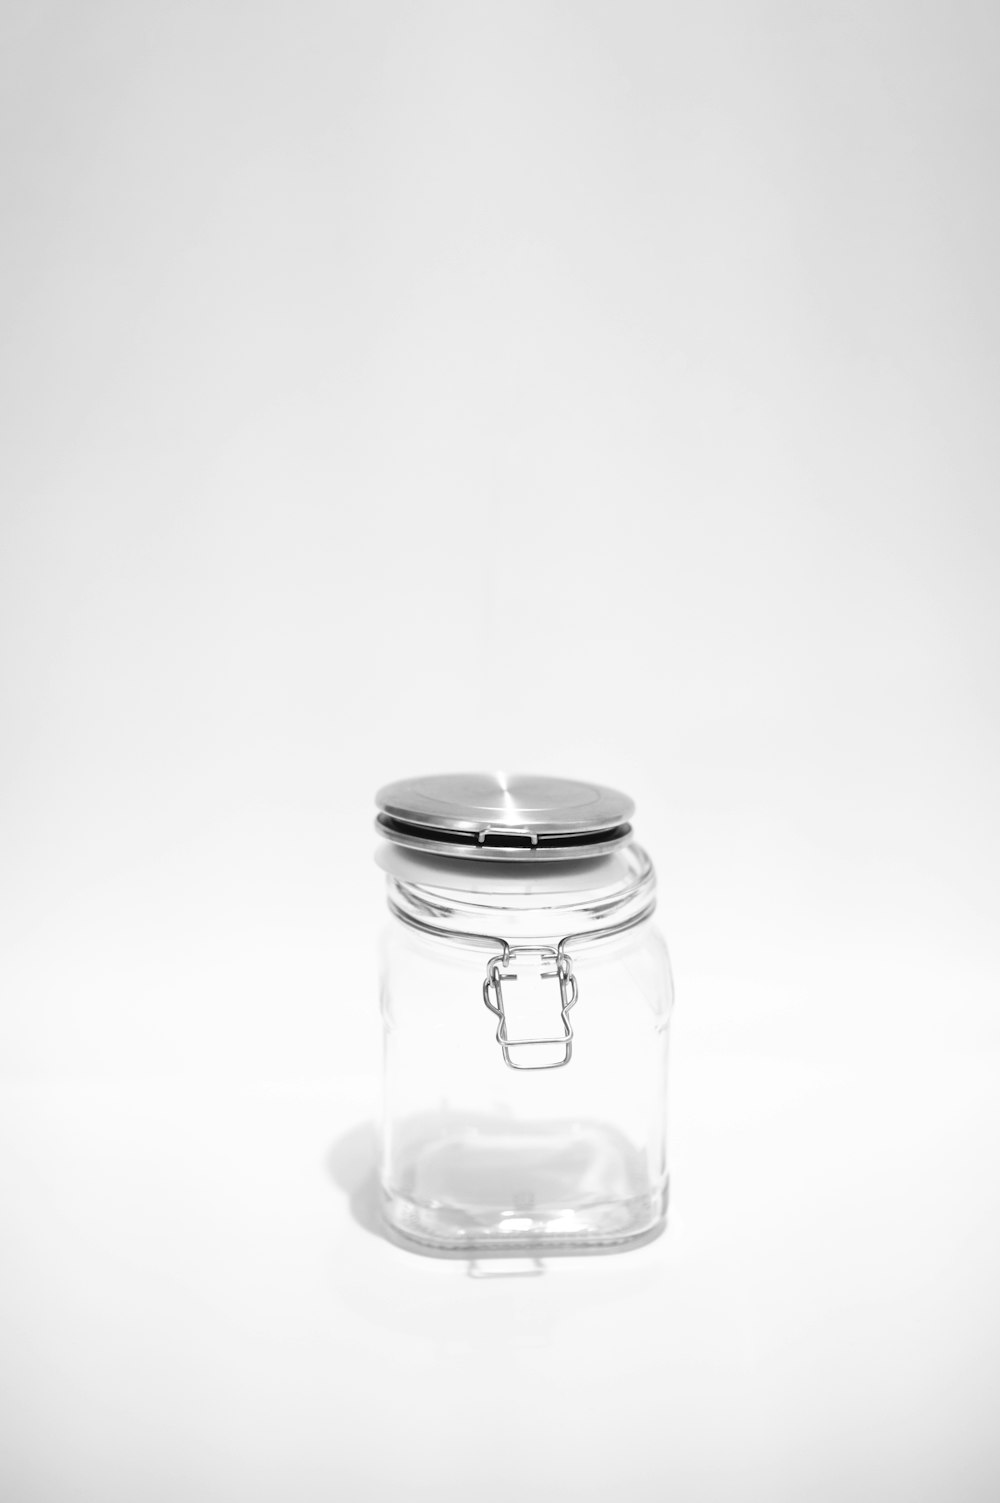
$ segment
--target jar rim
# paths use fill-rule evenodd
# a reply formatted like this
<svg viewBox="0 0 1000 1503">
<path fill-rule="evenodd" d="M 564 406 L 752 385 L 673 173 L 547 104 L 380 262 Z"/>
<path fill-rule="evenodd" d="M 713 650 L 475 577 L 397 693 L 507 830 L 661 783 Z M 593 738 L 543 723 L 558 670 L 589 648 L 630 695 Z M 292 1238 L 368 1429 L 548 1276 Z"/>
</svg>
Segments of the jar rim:
<svg viewBox="0 0 1000 1503">
<path fill-rule="evenodd" d="M 656 878 L 652 862 L 645 850 L 633 842 L 615 855 L 579 863 L 573 873 L 563 864 L 556 870 L 532 872 L 530 880 L 517 883 L 511 870 L 498 864 L 468 872 L 462 861 L 434 859 L 395 851 L 379 863 L 388 874 L 388 904 L 395 917 L 439 938 L 491 942 L 503 931 L 504 940 L 557 941 L 568 934 L 608 934 L 650 915 L 655 904 Z"/>
</svg>

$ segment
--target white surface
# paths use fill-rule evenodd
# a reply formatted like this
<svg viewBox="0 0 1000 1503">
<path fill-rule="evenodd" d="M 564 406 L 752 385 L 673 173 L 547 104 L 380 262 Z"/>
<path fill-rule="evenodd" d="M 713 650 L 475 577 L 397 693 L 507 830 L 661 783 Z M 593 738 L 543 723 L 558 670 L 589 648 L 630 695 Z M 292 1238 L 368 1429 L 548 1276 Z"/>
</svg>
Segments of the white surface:
<svg viewBox="0 0 1000 1503">
<path fill-rule="evenodd" d="M 0 15 L 0 1490 L 2 1503 L 420 1497 L 583 1497 L 993 1501 L 1000 1492 L 997 1105 L 1000 1095 L 1000 611 L 999 8 L 975 3 L 721 4 L 125 4 L 6 0 Z M 369 1112 L 379 1063 L 374 956 L 383 880 L 373 861 L 373 791 L 396 777 L 467 767 L 526 769 L 604 781 L 636 798 L 636 836 L 654 857 L 677 985 L 672 1225 L 665 1241 L 622 1260 L 552 1264 L 540 1278 L 470 1279 L 461 1266 L 411 1258 L 360 1227 L 327 1167 L 331 1146 Z M 344 1175 L 366 1173 L 357 1140 Z"/>
<path fill-rule="evenodd" d="M 6 1498 L 194 1499 L 463 1498 L 703 1499 L 990 1498 L 998 1480 L 995 1417 L 1000 1396 L 997 1192 L 1000 1138 L 994 1063 L 948 1056 L 856 1068 L 750 1056 L 689 1058 L 680 1049 L 675 1092 L 674 1204 L 666 1237 L 632 1254 L 545 1262 L 434 1260 L 390 1246 L 374 1230 L 369 1085 L 351 1080 L 308 1089 L 7 1088 L 0 1105 L 0 1175 L 4 1212 L 0 1317 L 4 1334 L 2 1455 Z"/>
</svg>

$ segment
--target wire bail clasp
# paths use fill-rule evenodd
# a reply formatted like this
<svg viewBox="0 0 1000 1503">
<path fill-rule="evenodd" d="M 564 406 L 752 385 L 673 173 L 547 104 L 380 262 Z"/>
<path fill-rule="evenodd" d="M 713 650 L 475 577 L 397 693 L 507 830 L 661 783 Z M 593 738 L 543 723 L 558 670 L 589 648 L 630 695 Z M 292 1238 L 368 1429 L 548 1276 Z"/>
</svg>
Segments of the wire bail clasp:
<svg viewBox="0 0 1000 1503">
<path fill-rule="evenodd" d="M 573 971 L 571 958 L 564 948 L 565 940 L 557 948 L 532 946 L 510 947 L 504 940 L 502 953 L 491 957 L 483 985 L 483 999 L 486 1006 L 499 1020 L 495 1038 L 501 1047 L 505 1063 L 514 1070 L 537 1070 L 559 1068 L 569 1063 L 572 1056 L 573 1030 L 567 1015 L 578 999 L 578 983 Z M 555 1037 L 509 1039 L 503 993 L 503 983 L 518 981 L 517 973 L 509 970 L 511 962 L 516 955 L 529 953 L 554 963 L 554 969 L 541 970 L 542 979 L 558 979 L 561 1004 L 560 1019 L 564 1033 Z M 511 1058 L 510 1049 L 539 1045 L 559 1045 L 564 1047 L 564 1058 L 543 1064 L 519 1063 Z"/>
</svg>

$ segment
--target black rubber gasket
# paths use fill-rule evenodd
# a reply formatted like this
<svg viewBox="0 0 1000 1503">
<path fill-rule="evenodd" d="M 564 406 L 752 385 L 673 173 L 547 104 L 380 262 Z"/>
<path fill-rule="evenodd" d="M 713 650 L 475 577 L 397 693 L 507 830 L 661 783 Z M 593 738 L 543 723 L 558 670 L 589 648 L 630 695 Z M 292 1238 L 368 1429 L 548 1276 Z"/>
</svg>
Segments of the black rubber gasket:
<svg viewBox="0 0 1000 1503">
<path fill-rule="evenodd" d="M 410 837 L 451 847 L 462 846 L 475 850 L 499 849 L 509 851 L 540 852 L 546 850 L 586 849 L 591 846 L 626 840 L 631 834 L 631 827 L 628 823 L 607 829 L 570 833 L 538 833 L 534 840 L 529 834 L 519 831 L 490 830 L 481 837 L 479 832 L 468 830 L 449 830 L 403 821 L 383 813 L 379 815 L 377 823 L 387 836 Z"/>
</svg>

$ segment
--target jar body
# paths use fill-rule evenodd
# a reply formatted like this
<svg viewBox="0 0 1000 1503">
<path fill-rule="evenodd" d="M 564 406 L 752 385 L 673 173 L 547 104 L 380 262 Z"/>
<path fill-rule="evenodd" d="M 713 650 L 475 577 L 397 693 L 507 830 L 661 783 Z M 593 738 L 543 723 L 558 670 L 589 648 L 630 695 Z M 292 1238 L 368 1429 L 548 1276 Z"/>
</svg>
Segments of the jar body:
<svg viewBox="0 0 1000 1503">
<path fill-rule="evenodd" d="M 384 1216 L 396 1233 L 432 1248 L 475 1251 L 589 1250 L 622 1246 L 654 1234 L 665 1221 L 668 1192 L 666 1148 L 667 1066 L 672 987 L 666 947 L 649 917 L 655 879 L 645 854 L 632 847 L 612 861 L 575 862 L 568 890 L 527 882 L 505 869 L 494 885 L 477 871 L 478 891 L 456 891 L 448 863 L 411 863 L 405 876 L 389 874 L 390 917 L 383 938 L 384 1107 L 381 1174 Z M 574 990 L 560 984 L 558 956 L 562 939 Z M 502 984 L 502 1000 L 490 982 L 490 966 Z M 489 1008 L 502 1001 L 503 1024 Z"/>
</svg>

